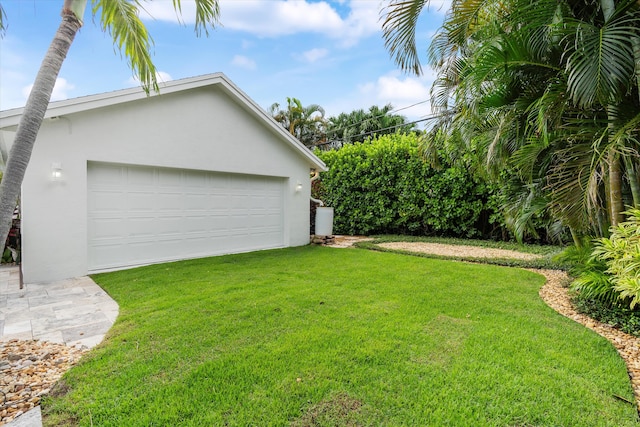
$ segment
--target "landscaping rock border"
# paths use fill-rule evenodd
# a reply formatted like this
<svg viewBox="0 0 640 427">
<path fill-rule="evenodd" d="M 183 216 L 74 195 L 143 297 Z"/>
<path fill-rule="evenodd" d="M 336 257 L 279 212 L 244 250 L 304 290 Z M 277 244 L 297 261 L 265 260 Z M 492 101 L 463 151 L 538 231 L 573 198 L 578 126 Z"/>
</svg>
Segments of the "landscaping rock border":
<svg viewBox="0 0 640 427">
<path fill-rule="evenodd" d="M 52 387 L 62 376 L 66 371 L 78 362 L 80 358 L 87 350 L 86 348 L 79 348 L 43 341 L 14 339 L 4 342 L 0 342 L 0 426 L 12 421 L 40 404 L 41 397 L 48 394 Z"/>
</svg>

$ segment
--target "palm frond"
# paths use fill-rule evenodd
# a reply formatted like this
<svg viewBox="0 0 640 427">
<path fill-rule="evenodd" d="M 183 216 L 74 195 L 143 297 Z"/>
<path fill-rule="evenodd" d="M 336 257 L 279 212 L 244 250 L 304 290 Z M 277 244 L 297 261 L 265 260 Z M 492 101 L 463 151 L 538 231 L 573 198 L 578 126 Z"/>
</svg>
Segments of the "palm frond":
<svg viewBox="0 0 640 427">
<path fill-rule="evenodd" d="M 209 35 L 208 31 L 208 27 L 215 28 L 215 25 L 219 24 L 220 13 L 218 0 L 195 0 L 196 8 L 195 25 L 194 30 L 197 36 L 200 36 L 203 30 L 207 36 Z"/>
<path fill-rule="evenodd" d="M 598 153 L 594 153 L 592 141 L 588 136 L 582 141 L 577 141 L 577 135 L 572 135 L 572 141 L 568 141 L 567 146 L 561 149 L 556 149 L 554 153 L 554 159 L 548 172 L 546 190 L 550 192 L 552 209 L 558 217 L 563 218 L 565 223 L 577 230 L 585 230 L 596 225 L 592 222 L 596 219 L 592 214 L 601 209 L 605 204 L 602 200 L 600 192 L 604 177 L 602 166 L 604 159 Z"/>
<path fill-rule="evenodd" d="M 571 285 L 572 290 L 579 292 L 582 297 L 596 299 L 604 302 L 608 304 L 612 304 L 619 300 L 619 294 L 614 288 L 609 275 L 602 271 L 596 269 L 583 272 Z"/>
<path fill-rule="evenodd" d="M 479 0 L 466 0 L 464 1 L 454 1 L 452 5 L 452 10 L 449 19 L 447 20 L 449 27 L 449 37 L 452 42 L 461 46 L 465 44 L 480 32 L 483 34 L 478 38 L 487 39 L 486 30 L 492 31 L 498 27 L 490 27 L 485 24 L 489 21 L 502 20 L 511 13 L 509 1 Z"/>
<path fill-rule="evenodd" d="M 416 28 L 418 19 L 421 12 L 429 0 L 391 0 L 389 4 L 381 10 L 383 37 L 386 47 L 397 64 L 402 70 L 411 72 L 417 75 L 422 75 L 422 67 L 419 58 L 416 42 Z"/>
<path fill-rule="evenodd" d="M 6 26 L 7 18 L 6 13 L 4 9 L 0 3 L 0 38 L 3 38 L 6 32 Z"/>
<path fill-rule="evenodd" d="M 631 36 L 637 36 L 640 25 L 640 18 L 634 15 L 621 15 L 605 23 L 602 27 L 582 21 L 571 21 L 567 28 L 568 33 L 565 42 L 572 47 L 567 61 L 568 83 L 570 95 L 573 100 L 579 107 L 588 108 L 595 104 L 606 105 L 617 102 L 629 89 L 634 73 L 635 66 Z"/>
<path fill-rule="evenodd" d="M 205 35 L 209 36 L 209 28 L 214 29 L 215 25 L 219 24 L 219 18 L 220 14 L 218 0 L 194 0 L 195 6 L 196 6 L 194 30 L 199 38 L 204 30 Z M 172 0 L 174 9 L 175 10 L 179 20 L 181 20 L 182 10 L 182 0 Z"/>
<path fill-rule="evenodd" d="M 503 208 L 505 215 L 505 221 L 508 227 L 514 234 L 518 242 L 522 242 L 525 237 L 530 236 L 538 238 L 539 234 L 534 223 L 534 219 L 543 215 L 548 206 L 548 202 L 541 190 L 539 183 L 525 184 L 515 192 L 514 197 L 509 198 Z"/>
<path fill-rule="evenodd" d="M 140 5 L 138 1 L 132 2 L 125 0 L 93 0 L 93 7 L 92 12 L 94 16 L 100 15 L 100 21 L 101 29 L 107 32 L 112 36 L 114 44 L 127 59 L 133 71 L 135 77 L 139 79 L 144 90 L 149 93 L 152 88 L 157 93 L 159 89 L 157 78 L 157 70 L 151 58 L 151 53 L 153 41 L 146 28 L 138 16 Z"/>
</svg>

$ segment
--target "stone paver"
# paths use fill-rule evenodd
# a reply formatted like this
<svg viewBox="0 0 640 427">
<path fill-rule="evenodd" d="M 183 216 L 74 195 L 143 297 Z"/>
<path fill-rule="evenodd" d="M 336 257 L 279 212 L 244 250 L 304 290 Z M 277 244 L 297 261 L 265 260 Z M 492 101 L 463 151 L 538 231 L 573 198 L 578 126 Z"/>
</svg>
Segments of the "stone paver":
<svg viewBox="0 0 640 427">
<path fill-rule="evenodd" d="M 36 339 L 66 344 L 70 346 L 83 345 L 90 348 L 98 344 L 114 322 L 118 314 L 118 305 L 106 293 L 88 277 L 75 278 L 49 283 L 25 284 L 23 290 L 19 288 L 18 268 L 5 268 L 0 269 L 0 341 L 7 341 L 14 338 L 23 340 Z"/>
<path fill-rule="evenodd" d="M 25 284 L 20 290 L 19 281 L 19 270 L 15 267 L 0 267 L 0 342 L 13 339 L 26 340 L 39 340 L 62 344 L 72 347 L 82 347 L 91 348 L 100 343 L 117 318 L 119 310 L 117 303 L 103 290 L 88 277 L 83 277 L 47 283 Z M 38 427 L 42 425 L 40 408 L 36 407 L 6 425 L 8 427 Z"/>
</svg>

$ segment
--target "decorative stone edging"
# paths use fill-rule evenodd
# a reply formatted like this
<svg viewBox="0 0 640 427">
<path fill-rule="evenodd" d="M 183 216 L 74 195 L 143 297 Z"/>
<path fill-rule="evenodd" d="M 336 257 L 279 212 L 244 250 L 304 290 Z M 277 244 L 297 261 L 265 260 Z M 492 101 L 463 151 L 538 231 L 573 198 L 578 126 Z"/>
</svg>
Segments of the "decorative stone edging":
<svg viewBox="0 0 640 427">
<path fill-rule="evenodd" d="M 5 342 L 0 342 L 0 426 L 17 418 L 40 404 L 41 397 L 49 393 L 51 388 L 69 368 L 73 366 L 87 350 L 86 348 L 78 348 L 44 341 L 11 339 Z"/>
</svg>

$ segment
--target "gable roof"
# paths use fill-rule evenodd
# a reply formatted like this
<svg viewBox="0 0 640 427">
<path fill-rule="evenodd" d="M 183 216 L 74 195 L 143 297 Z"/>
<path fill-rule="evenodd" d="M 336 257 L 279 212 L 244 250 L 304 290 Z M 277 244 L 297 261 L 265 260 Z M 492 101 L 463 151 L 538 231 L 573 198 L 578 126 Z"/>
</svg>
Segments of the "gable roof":
<svg viewBox="0 0 640 427">
<path fill-rule="evenodd" d="M 141 87 L 126 89 L 69 99 L 50 103 L 45 114 L 45 119 L 91 110 L 166 94 L 215 85 L 234 100 L 248 113 L 263 123 L 272 132 L 280 137 L 319 171 L 327 171 L 325 163 L 316 156 L 296 138 L 289 133 L 245 93 L 241 90 L 223 73 L 213 73 L 205 75 L 159 83 L 160 92 L 147 94 Z M 8 109 L 0 112 L 0 130 L 17 127 L 24 108 Z"/>
</svg>

